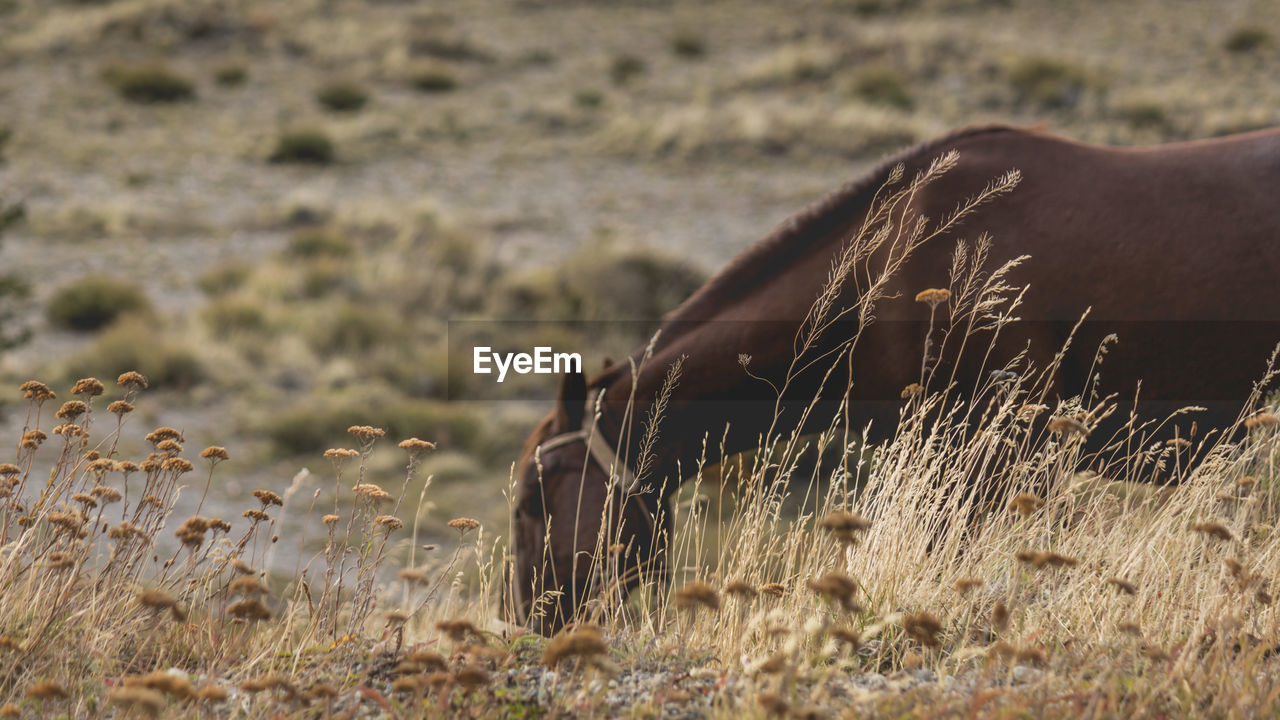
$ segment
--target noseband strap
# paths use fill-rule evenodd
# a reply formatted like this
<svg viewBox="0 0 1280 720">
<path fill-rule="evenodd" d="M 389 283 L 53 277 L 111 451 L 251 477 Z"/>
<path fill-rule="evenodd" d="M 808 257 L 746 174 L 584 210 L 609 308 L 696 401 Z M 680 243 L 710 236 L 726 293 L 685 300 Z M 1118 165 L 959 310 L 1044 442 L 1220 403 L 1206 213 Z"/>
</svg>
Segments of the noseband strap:
<svg viewBox="0 0 1280 720">
<path fill-rule="evenodd" d="M 638 480 L 601 432 L 595 420 L 595 399 L 600 396 L 598 390 L 596 396 L 588 401 L 587 409 L 593 419 L 591 427 L 554 436 L 537 446 L 540 453 L 580 441 L 586 444 L 589 459 L 610 476 L 612 482 L 626 493 L 634 492 L 638 485 Z"/>
</svg>

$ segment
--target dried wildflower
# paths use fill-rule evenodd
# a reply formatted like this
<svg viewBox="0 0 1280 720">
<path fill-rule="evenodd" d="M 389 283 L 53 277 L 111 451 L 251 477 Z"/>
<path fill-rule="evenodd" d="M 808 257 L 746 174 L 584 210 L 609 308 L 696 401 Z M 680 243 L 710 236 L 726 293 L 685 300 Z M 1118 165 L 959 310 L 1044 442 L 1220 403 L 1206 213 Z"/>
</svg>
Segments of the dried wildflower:
<svg viewBox="0 0 1280 720">
<path fill-rule="evenodd" d="M 838 540 L 844 544 L 853 544 L 856 540 L 856 533 L 863 532 L 870 528 L 870 522 L 861 516 L 841 509 L 837 509 L 828 514 L 819 521 L 818 526 L 829 532 Z"/>
<path fill-rule="evenodd" d="M 156 444 L 156 449 L 159 451 L 168 455 L 174 455 L 183 451 L 183 446 L 175 440 L 167 439 Z"/>
<path fill-rule="evenodd" d="M 123 400 L 112 401 L 107 407 L 107 410 L 111 413 L 122 416 L 131 412 L 136 408 L 130 403 Z"/>
<path fill-rule="evenodd" d="M 120 375 L 117 379 L 118 386 L 133 389 L 146 389 L 149 385 L 146 377 L 135 371 L 129 371 Z"/>
<path fill-rule="evenodd" d="M 327 514 L 322 517 L 322 522 L 328 525 L 332 525 L 340 521 L 340 516 L 333 514 Z"/>
<path fill-rule="evenodd" d="M 93 458 L 86 466 L 87 471 L 101 475 L 111 471 L 115 469 L 116 462 L 108 458 Z"/>
<path fill-rule="evenodd" d="M 337 688 L 331 684 L 326 682 L 321 682 L 312 686 L 307 692 L 310 697 L 314 699 L 331 700 L 338 696 L 339 692 Z"/>
<path fill-rule="evenodd" d="M 89 509 L 96 508 L 98 504 L 96 500 L 92 495 L 85 493 L 74 493 L 71 498 L 73 501 L 85 506 Z"/>
<path fill-rule="evenodd" d="M 177 457 L 172 457 L 165 460 L 161 465 L 162 469 L 180 474 L 190 472 L 195 469 L 191 462 L 183 458 Z"/>
<path fill-rule="evenodd" d="M 200 453 L 200 457 L 216 463 L 217 461 L 229 459 L 229 455 L 226 449 L 220 446 L 209 446 Z"/>
<path fill-rule="evenodd" d="M 911 383 L 903 388 L 900 393 L 900 398 L 905 399 L 913 398 L 923 393 L 924 389 L 919 383 Z"/>
<path fill-rule="evenodd" d="M 21 447 L 28 449 L 35 449 L 48 438 L 47 434 L 39 430 L 31 430 L 24 433 L 21 439 Z"/>
<path fill-rule="evenodd" d="M 408 694 L 421 692 L 423 684 L 423 678 L 416 676 L 406 676 L 395 679 L 391 684 L 391 691 L 398 693 L 404 693 Z"/>
<path fill-rule="evenodd" d="M 430 451 L 436 448 L 436 444 L 414 437 L 401 441 L 398 445 L 398 447 L 405 450 L 413 457 L 424 451 Z"/>
<path fill-rule="evenodd" d="M 460 534 L 464 535 L 469 531 L 476 529 L 480 527 L 480 522 L 472 518 L 460 517 L 451 520 L 446 524 L 451 528 L 459 530 Z"/>
<path fill-rule="evenodd" d="M 30 686 L 25 693 L 25 697 L 30 698 L 43 700 L 56 699 L 65 699 L 70 695 L 61 684 L 55 681 L 43 681 Z"/>
<path fill-rule="evenodd" d="M 141 469 L 139 465 L 130 461 L 121 461 L 116 463 L 114 469 L 119 472 L 126 474 L 140 471 Z"/>
<path fill-rule="evenodd" d="M 1046 567 L 1075 567 L 1078 563 L 1078 559 L 1051 551 L 1033 550 L 1023 550 L 1016 553 L 1015 557 L 1020 561 L 1033 566 L 1038 569 Z"/>
<path fill-rule="evenodd" d="M 115 540 L 126 539 L 136 536 L 144 536 L 143 531 L 134 524 L 127 521 L 123 521 L 119 524 L 108 529 L 108 537 Z"/>
<path fill-rule="evenodd" d="M 353 458 L 358 456 L 360 452 L 350 449 L 332 448 L 326 450 L 322 456 L 328 459 L 338 462 L 347 459 Z"/>
<path fill-rule="evenodd" d="M 237 602 L 228 607 L 228 613 L 236 618 L 244 620 L 265 620 L 271 617 L 270 611 L 260 600 L 254 599 L 245 599 Z"/>
<path fill-rule="evenodd" d="M 831 635 L 835 640 L 848 646 L 851 652 L 855 652 L 860 648 L 862 641 L 860 633 L 850 628 L 838 627 L 831 630 Z"/>
<path fill-rule="evenodd" d="M 283 502 L 282 498 L 277 494 L 269 490 L 260 489 L 254 490 L 252 494 L 260 501 L 264 510 L 271 505 L 282 506 Z"/>
<path fill-rule="evenodd" d="M 196 694 L 196 698 L 200 701 L 215 703 L 221 703 L 228 699 L 228 692 L 224 687 L 213 684 L 207 684 L 199 689 Z"/>
<path fill-rule="evenodd" d="M 95 397 L 104 393 L 104 385 L 96 378 L 91 377 L 79 380 L 73 385 L 71 392 L 75 395 L 86 395 L 90 397 Z"/>
<path fill-rule="evenodd" d="M 1033 647 L 1028 646 L 1019 648 L 1015 651 L 1014 656 L 1017 662 L 1027 665 L 1034 666 L 1043 666 L 1047 664 L 1047 657 L 1043 650 Z"/>
<path fill-rule="evenodd" d="M 1064 415 L 1061 415 L 1051 418 L 1048 424 L 1048 429 L 1053 432 L 1065 437 L 1077 436 L 1082 438 L 1087 436 L 1089 433 L 1087 426 L 1078 419 Z"/>
<path fill-rule="evenodd" d="M 780 583 L 766 583 L 760 587 L 761 593 L 776 597 L 782 597 L 785 592 L 785 586 Z"/>
<path fill-rule="evenodd" d="M 353 425 L 347 429 L 347 432 L 353 435 L 363 442 L 369 442 L 381 437 L 385 436 L 385 430 L 367 425 Z"/>
<path fill-rule="evenodd" d="M 251 509 L 243 512 L 242 516 L 253 520 L 256 522 L 261 522 L 268 521 L 270 518 L 267 513 L 256 509 Z"/>
<path fill-rule="evenodd" d="M 833 571 L 827 573 L 816 579 L 809 579 L 806 584 L 810 590 L 829 601 L 837 602 L 845 610 L 851 612 L 859 612 L 860 608 L 854 600 L 854 596 L 858 589 L 856 581 L 842 573 Z"/>
<path fill-rule="evenodd" d="M 257 573 L 257 571 L 240 558 L 235 558 L 228 563 L 235 571 L 243 575 L 253 575 Z"/>
<path fill-rule="evenodd" d="M 77 400 L 72 400 L 64 403 L 56 413 L 57 418 L 69 421 L 73 421 L 88 411 L 88 407 L 85 402 Z"/>
<path fill-rule="evenodd" d="M 757 696 L 757 703 L 768 715 L 782 717 L 788 714 L 790 707 L 786 700 L 774 693 L 763 693 Z"/>
<path fill-rule="evenodd" d="M 1191 526 L 1193 531 L 1202 533 L 1221 541 L 1228 542 L 1233 541 L 1234 537 L 1230 530 L 1223 524 L 1216 522 L 1202 522 Z"/>
<path fill-rule="evenodd" d="M 548 667 L 554 667 L 564 660 L 578 658 L 589 659 L 608 653 L 608 648 L 598 628 L 591 626 L 580 626 L 557 635 L 547 644 L 542 657 L 542 663 Z"/>
<path fill-rule="evenodd" d="M 408 620 L 408 613 L 398 609 L 394 609 L 387 612 L 385 615 L 387 622 L 393 624 L 402 624 Z"/>
<path fill-rule="evenodd" d="M 490 674 L 484 668 L 477 664 L 473 663 L 468 663 L 462 667 L 457 671 L 456 678 L 459 683 L 465 687 L 470 688 L 478 687 L 490 683 Z"/>
<path fill-rule="evenodd" d="M 435 628 L 449 637 L 455 642 L 462 642 L 470 636 L 480 637 L 480 633 L 472 623 L 464 619 L 447 619 L 436 622 Z"/>
<path fill-rule="evenodd" d="M 738 596 L 744 599 L 753 598 L 758 595 L 759 591 L 752 585 L 742 580 L 735 580 L 728 583 L 724 588 L 724 592 L 728 594 Z"/>
<path fill-rule="evenodd" d="M 220 531 L 225 533 L 231 531 L 231 524 L 219 518 L 213 518 L 209 520 L 209 529 L 215 532 Z"/>
<path fill-rule="evenodd" d="M 267 589 L 256 576 L 248 575 L 241 575 L 231 582 L 228 587 L 228 591 L 247 596 L 261 595 L 266 593 Z"/>
<path fill-rule="evenodd" d="M 927 612 L 906 615 L 902 622 L 902 626 L 908 635 L 927 647 L 936 647 L 940 644 L 938 637 L 943 628 L 941 621 L 935 616 Z"/>
<path fill-rule="evenodd" d="M 931 288 L 919 292 L 915 297 L 916 302 L 927 304 L 932 308 L 936 308 L 937 305 L 948 301 L 951 295 L 950 290 L 939 288 Z"/>
<path fill-rule="evenodd" d="M 1121 578 L 1116 577 L 1112 577 L 1107 580 L 1107 584 L 1117 589 L 1117 591 L 1130 595 L 1135 595 L 1137 589 L 1135 585 Z"/>
<path fill-rule="evenodd" d="M 132 714 L 152 718 L 158 717 L 165 707 L 165 698 L 159 691 L 144 687 L 122 687 L 111 689 L 107 696 L 108 703 L 125 709 Z"/>
<path fill-rule="evenodd" d="M 1045 504 L 1042 499 L 1032 494 L 1023 492 L 1017 495 L 1009 502 L 1008 509 L 1012 512 L 1017 512 L 1023 516 L 1028 517 Z"/>
<path fill-rule="evenodd" d="M 403 522 L 394 516 L 392 515 L 380 515 L 374 518 L 374 523 L 380 525 L 389 532 L 403 528 Z"/>
<path fill-rule="evenodd" d="M 1003 632 L 1008 629 L 1011 617 L 1010 612 L 1004 602 L 998 601 L 993 607 L 991 615 L 991 620 L 992 628 L 999 632 Z"/>
<path fill-rule="evenodd" d="M 45 384 L 41 382 L 33 380 L 29 380 L 19 386 L 19 390 L 23 392 L 25 399 L 29 399 L 38 402 L 43 402 L 50 399 L 56 399 L 56 394 Z"/>
<path fill-rule="evenodd" d="M 1260 586 L 1255 592 L 1255 600 L 1260 604 L 1265 606 L 1269 605 L 1273 602 L 1273 598 L 1266 588 Z"/>
<path fill-rule="evenodd" d="M 425 670 L 444 670 L 447 666 L 445 658 L 440 654 L 436 652 L 428 650 L 417 650 L 407 654 L 406 659 Z"/>
<path fill-rule="evenodd" d="M 21 474 L 21 469 L 16 465 L 9 463 L 0 464 L 0 477 L 15 476 Z"/>
<path fill-rule="evenodd" d="M 140 687 L 160 691 L 176 699 L 187 700 L 194 698 L 196 693 L 189 680 L 185 675 L 180 673 L 157 670 L 140 676 L 129 676 L 124 679 L 124 687 Z"/>
<path fill-rule="evenodd" d="M 984 585 L 984 580 L 976 577 L 965 577 L 957 580 L 954 585 L 955 590 L 962 595 L 966 594 L 975 589 Z"/>
<path fill-rule="evenodd" d="M 1137 622 L 1129 621 L 1118 623 L 1117 628 L 1120 632 L 1134 637 L 1141 638 L 1143 634 L 1140 626 Z"/>
<path fill-rule="evenodd" d="M 1192 443 L 1188 440 L 1183 438 L 1171 438 L 1165 441 L 1165 445 L 1179 450 L 1190 447 Z"/>
<path fill-rule="evenodd" d="M 84 429 L 80 426 L 71 422 L 67 422 L 56 426 L 52 430 L 52 434 L 64 436 L 69 439 L 73 437 L 79 437 L 84 435 Z"/>
<path fill-rule="evenodd" d="M 145 435 L 145 439 L 154 444 L 158 444 L 166 440 L 174 440 L 180 443 L 184 443 L 185 439 L 182 433 L 172 427 L 162 426 Z"/>
<path fill-rule="evenodd" d="M 21 709 L 18 705 L 11 703 L 0 705 L 0 717 L 20 717 L 21 713 Z"/>
<path fill-rule="evenodd" d="M 75 560 L 73 556 L 64 552 L 50 552 L 46 557 L 48 567 L 53 570 L 64 570 L 72 568 L 75 564 Z"/>
<path fill-rule="evenodd" d="M 716 590 L 706 583 L 701 581 L 693 581 L 680 588 L 675 594 L 676 606 L 687 609 L 693 609 L 700 606 L 717 611 L 720 607 L 720 599 Z"/>
<path fill-rule="evenodd" d="M 1270 428 L 1280 424 L 1280 416 L 1269 412 L 1262 412 L 1245 419 L 1245 426 L 1249 429 Z"/>
</svg>

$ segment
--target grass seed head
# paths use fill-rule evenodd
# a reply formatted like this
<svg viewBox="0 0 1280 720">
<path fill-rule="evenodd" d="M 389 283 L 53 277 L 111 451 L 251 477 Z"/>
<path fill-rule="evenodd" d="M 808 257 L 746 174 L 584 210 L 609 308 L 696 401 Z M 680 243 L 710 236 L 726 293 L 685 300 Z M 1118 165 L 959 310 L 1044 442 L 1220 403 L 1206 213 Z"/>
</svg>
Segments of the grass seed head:
<svg viewBox="0 0 1280 720">
<path fill-rule="evenodd" d="M 935 616 L 926 612 L 907 615 L 903 620 L 903 627 L 907 634 L 926 647 L 937 647 L 941 644 L 938 638 L 943 629 L 941 621 Z"/>
<path fill-rule="evenodd" d="M 810 579 L 806 583 L 810 590 L 829 601 L 838 603 L 845 611 L 856 612 L 861 610 L 853 599 L 859 587 L 854 580 L 843 573 L 831 571 L 816 579 Z"/>
<path fill-rule="evenodd" d="M 1226 526 L 1217 522 L 1200 522 L 1192 526 L 1192 530 L 1206 535 L 1212 538 L 1225 542 L 1230 542 L 1234 540 L 1234 536 Z"/>
<path fill-rule="evenodd" d="M 712 610 L 720 610 L 720 598 L 715 589 L 707 583 L 700 581 L 693 581 L 680 588 L 675 594 L 675 600 L 677 607 L 691 610 L 701 607 Z"/>
<path fill-rule="evenodd" d="M 591 626 L 579 626 L 569 631 L 558 634 L 547 644 L 542 657 L 543 664 L 552 668 L 565 660 L 578 658 L 589 659 L 608 653 L 608 647 L 598 629 Z"/>
<path fill-rule="evenodd" d="M 1119 592 L 1129 595 L 1135 595 L 1137 590 L 1135 585 L 1119 577 L 1111 577 L 1106 581 L 1108 585 L 1115 588 Z"/>
<path fill-rule="evenodd" d="M 1280 423 L 1280 417 L 1273 413 L 1267 412 L 1261 412 L 1246 419 L 1245 424 L 1246 428 L 1251 430 L 1275 427 Z"/>
</svg>

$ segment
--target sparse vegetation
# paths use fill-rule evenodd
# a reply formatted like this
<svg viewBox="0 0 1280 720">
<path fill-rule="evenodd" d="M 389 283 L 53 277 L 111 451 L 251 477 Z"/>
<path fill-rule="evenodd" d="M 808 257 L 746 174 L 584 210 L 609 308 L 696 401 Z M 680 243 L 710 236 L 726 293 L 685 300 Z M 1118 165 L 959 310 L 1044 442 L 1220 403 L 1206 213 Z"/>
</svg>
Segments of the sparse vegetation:
<svg viewBox="0 0 1280 720">
<path fill-rule="evenodd" d="M 411 85 L 420 92 L 429 93 L 442 93 L 454 91 L 458 86 L 458 80 L 456 74 L 446 66 L 440 65 L 426 65 L 418 68 L 411 73 L 409 80 Z"/>
<path fill-rule="evenodd" d="M 1091 85 L 1089 74 L 1076 66 L 1059 60 L 1041 57 L 1033 57 L 1016 62 L 1008 71 L 1009 81 L 1021 101 L 1033 103 L 1048 108 L 1068 108 L 1076 105 Z"/>
<path fill-rule="evenodd" d="M 301 128 L 285 131 L 280 135 L 269 159 L 272 163 L 283 163 L 321 165 L 333 163 L 336 159 L 336 147 L 328 133 L 318 128 Z"/>
<path fill-rule="evenodd" d="M 1272 43 L 1271 33 L 1261 26 L 1247 25 L 1236 28 L 1230 33 L 1224 41 L 1223 45 L 1226 50 L 1233 53 L 1251 53 Z"/>
<path fill-rule="evenodd" d="M 356 112 L 365 107 L 369 100 L 369 93 L 364 87 L 355 81 L 347 80 L 337 80 L 326 84 L 316 93 L 316 100 L 323 107 L 334 112 Z"/>
<path fill-rule="evenodd" d="M 614 56 L 610 62 L 609 69 L 609 75 L 614 85 L 624 85 L 641 75 L 647 70 L 647 63 L 642 59 L 633 55 L 622 54 Z"/>
<path fill-rule="evenodd" d="M 707 44 L 703 36 L 690 30 L 686 29 L 675 34 L 671 41 L 672 52 L 679 57 L 687 59 L 698 59 L 704 57 L 707 52 Z"/>
<path fill-rule="evenodd" d="M 214 79 L 217 84 L 226 87 L 231 87 L 243 85 L 248 79 L 249 72 L 247 63 L 239 61 L 230 61 L 217 66 L 214 71 Z"/>
<path fill-rule="evenodd" d="M 1276 407 L 1250 414 L 1233 444 L 1156 447 L 1155 453 L 1207 452 L 1210 460 L 1167 490 L 1064 470 L 1079 461 L 1070 417 L 1040 438 L 1009 408 L 993 408 L 988 445 L 954 425 L 926 426 L 916 405 L 965 401 L 921 387 L 907 394 L 899 436 L 849 452 L 842 431 L 795 439 L 785 427 L 759 451 L 705 469 L 677 495 L 671 576 L 552 640 L 501 623 L 502 559 L 510 550 L 509 468 L 550 391 L 544 379 L 492 388 L 456 371 L 471 361 L 448 337 L 470 319 L 496 344 L 548 344 L 582 351 L 589 372 L 633 349 L 713 269 L 789 214 L 902 145 L 983 119 L 1049 127 L 1069 137 L 1121 145 L 1207 137 L 1280 124 L 1272 62 L 1280 4 L 1255 3 L 1234 20 L 1210 2 L 1014 3 L 1007 0 L 821 0 L 798 13 L 790 3 L 481 3 L 308 3 L 0 0 L 4 69 L 0 83 L 0 387 L 0 548 L 0 717 L 823 717 L 1267 717 L 1276 715 L 1275 594 Z M 92 333 L 57 333 L 49 303 L 85 273 L 106 274 L 150 298 L 151 310 L 121 313 Z M 944 484 L 991 459 L 996 440 L 1023 463 L 986 513 L 941 505 Z M 359 78 L 370 98 L 355 116 L 330 116 L 315 90 L 334 77 Z M 265 159 L 327 168 L 265 171 Z M 1066 387 L 1058 413 L 1084 410 Z M 136 368 L 150 386 L 112 380 Z M 490 391 L 503 402 L 459 402 Z"/>
<path fill-rule="evenodd" d="M 147 104 L 171 103 L 195 99 L 195 87 L 192 81 L 186 77 L 161 64 L 143 65 L 113 66 L 104 71 L 104 77 L 117 91 L 123 98 L 132 102 Z"/>
<path fill-rule="evenodd" d="M 914 100 L 910 91 L 907 79 L 898 72 L 890 68 L 873 68 L 861 72 L 854 78 L 851 89 L 855 96 L 869 103 L 884 105 L 904 110 L 910 110 L 914 105 Z"/>
<path fill-rule="evenodd" d="M 151 307 L 146 294 L 132 283 L 105 276 L 86 276 L 57 290 L 49 300 L 48 315 L 51 322 L 61 328 L 82 331 L 98 330 L 127 313 L 143 311 Z"/>
</svg>

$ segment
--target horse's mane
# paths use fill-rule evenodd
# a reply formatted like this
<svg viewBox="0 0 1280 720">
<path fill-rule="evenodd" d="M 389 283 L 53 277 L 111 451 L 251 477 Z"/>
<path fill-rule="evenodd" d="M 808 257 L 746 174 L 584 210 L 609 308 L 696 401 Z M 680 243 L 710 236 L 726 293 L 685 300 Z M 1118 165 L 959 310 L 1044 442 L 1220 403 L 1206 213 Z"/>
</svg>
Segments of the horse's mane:
<svg viewBox="0 0 1280 720">
<path fill-rule="evenodd" d="M 721 305 L 725 291 L 750 289 L 752 280 L 777 268 L 779 254 L 797 256 L 825 236 L 821 231 L 833 218 L 870 203 L 872 197 L 884 183 L 895 166 L 940 153 L 943 147 L 960 139 L 982 134 L 1015 130 L 1013 126 L 994 124 L 963 127 L 937 138 L 921 142 L 884 159 L 869 171 L 847 182 L 840 187 L 787 218 L 768 235 L 755 243 L 733 259 L 676 309 L 666 315 L 663 320 L 674 322 L 704 319 L 711 316 L 709 304 Z"/>
<path fill-rule="evenodd" d="M 780 258 L 794 259 L 801 256 L 813 245 L 825 237 L 833 221 L 870 203 L 873 197 L 897 165 L 939 154 L 943 147 L 961 139 L 983 134 L 1020 130 L 1014 126 L 998 124 L 963 127 L 937 138 L 921 142 L 891 155 L 869 170 L 787 218 L 770 233 L 736 256 L 679 306 L 664 316 L 664 327 L 679 323 L 686 329 L 694 326 L 697 321 L 711 318 L 730 298 L 758 287 L 764 277 L 778 269 Z M 626 369 L 626 362 L 612 367 L 591 381 L 591 386 L 601 386 Z M 664 331 L 660 344 L 666 344 L 679 335 Z"/>
</svg>

